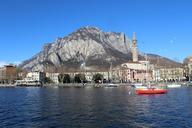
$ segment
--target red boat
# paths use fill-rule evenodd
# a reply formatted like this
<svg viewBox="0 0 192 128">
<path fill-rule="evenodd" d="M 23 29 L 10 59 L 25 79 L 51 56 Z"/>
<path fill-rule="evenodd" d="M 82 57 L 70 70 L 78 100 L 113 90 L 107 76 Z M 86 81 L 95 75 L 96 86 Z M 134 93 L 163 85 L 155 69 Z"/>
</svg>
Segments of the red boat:
<svg viewBox="0 0 192 128">
<path fill-rule="evenodd" d="M 162 94 L 167 93 L 167 89 L 151 88 L 147 88 L 143 89 L 136 89 L 136 93 L 139 94 Z"/>
</svg>

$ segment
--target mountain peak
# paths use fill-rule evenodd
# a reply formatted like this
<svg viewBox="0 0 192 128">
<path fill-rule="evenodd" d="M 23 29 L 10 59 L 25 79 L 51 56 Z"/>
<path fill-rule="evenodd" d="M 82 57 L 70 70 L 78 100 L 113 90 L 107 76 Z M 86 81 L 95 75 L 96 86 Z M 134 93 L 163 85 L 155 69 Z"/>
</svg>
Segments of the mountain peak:
<svg viewBox="0 0 192 128">
<path fill-rule="evenodd" d="M 82 27 L 82 29 L 91 30 L 101 31 L 101 29 L 97 27 L 91 26 L 86 26 Z"/>
<path fill-rule="evenodd" d="M 78 29 L 77 30 L 75 33 L 80 33 L 84 32 L 89 33 L 101 33 L 102 31 L 100 28 L 92 26 L 86 26 L 82 27 Z"/>
</svg>

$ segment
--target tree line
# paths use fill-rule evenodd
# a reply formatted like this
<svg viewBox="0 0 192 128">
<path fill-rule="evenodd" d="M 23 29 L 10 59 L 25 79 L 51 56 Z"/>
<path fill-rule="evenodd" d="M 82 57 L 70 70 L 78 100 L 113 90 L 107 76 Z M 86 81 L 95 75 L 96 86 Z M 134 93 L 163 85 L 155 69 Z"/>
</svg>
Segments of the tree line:
<svg viewBox="0 0 192 128">
<path fill-rule="evenodd" d="M 73 77 L 72 77 L 68 74 L 59 74 L 58 79 L 59 83 L 64 83 L 62 84 L 67 83 L 84 83 L 91 82 L 87 80 L 85 76 L 85 74 L 77 74 Z M 92 81 L 96 83 L 100 83 L 104 81 L 105 81 L 103 75 L 99 73 L 94 75 L 93 74 Z M 51 83 L 55 83 L 50 79 L 52 78 L 46 77 L 45 76 L 44 82 L 49 84 Z"/>
</svg>

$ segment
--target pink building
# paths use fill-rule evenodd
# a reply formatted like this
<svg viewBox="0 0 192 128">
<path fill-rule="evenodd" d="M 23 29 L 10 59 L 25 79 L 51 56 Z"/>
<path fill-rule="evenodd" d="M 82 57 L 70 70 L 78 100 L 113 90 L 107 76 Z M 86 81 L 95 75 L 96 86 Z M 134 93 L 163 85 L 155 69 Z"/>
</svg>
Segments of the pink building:
<svg viewBox="0 0 192 128">
<path fill-rule="evenodd" d="M 112 72 L 112 80 L 118 80 L 122 82 L 139 82 L 152 81 L 153 79 L 153 73 L 150 66 L 149 67 L 149 62 L 147 61 L 140 61 L 142 62 L 130 63 L 125 63 L 121 65 L 114 68 Z"/>
</svg>

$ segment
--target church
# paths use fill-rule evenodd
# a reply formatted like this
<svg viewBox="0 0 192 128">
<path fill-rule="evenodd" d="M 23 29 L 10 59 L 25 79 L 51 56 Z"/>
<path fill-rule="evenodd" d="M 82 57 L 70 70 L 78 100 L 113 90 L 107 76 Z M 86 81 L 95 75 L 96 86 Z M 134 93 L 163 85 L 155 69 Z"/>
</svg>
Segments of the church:
<svg viewBox="0 0 192 128">
<path fill-rule="evenodd" d="M 152 66 L 148 60 L 146 55 L 145 60 L 139 60 L 139 52 L 137 44 L 137 40 L 136 33 L 133 33 L 132 43 L 131 45 L 132 61 L 125 63 L 121 64 L 121 65 L 114 68 L 112 72 L 112 76 L 111 76 L 113 81 L 118 80 L 120 80 L 122 82 L 141 82 L 152 81 L 153 79 L 153 64 Z"/>
</svg>

